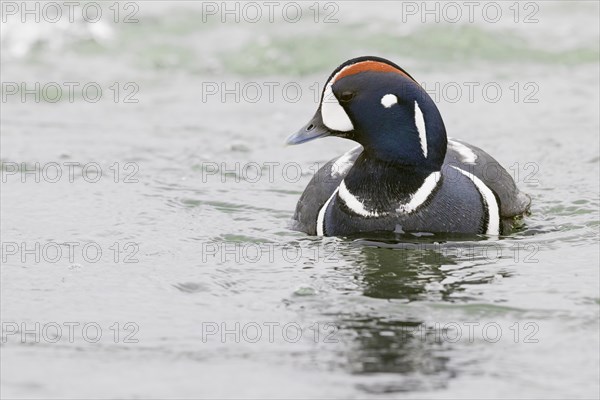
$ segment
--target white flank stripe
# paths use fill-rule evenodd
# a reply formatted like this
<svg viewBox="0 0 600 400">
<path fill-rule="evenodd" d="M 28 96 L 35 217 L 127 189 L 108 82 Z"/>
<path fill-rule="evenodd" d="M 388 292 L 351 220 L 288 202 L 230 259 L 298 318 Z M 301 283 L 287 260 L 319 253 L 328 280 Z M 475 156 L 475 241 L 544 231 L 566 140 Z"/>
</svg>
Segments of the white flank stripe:
<svg viewBox="0 0 600 400">
<path fill-rule="evenodd" d="M 487 235 L 499 235 L 500 225 L 499 207 L 493 192 L 476 176 L 461 169 L 454 166 L 453 167 L 474 182 L 476 187 L 483 197 L 488 209 L 489 216 L 488 220 Z"/>
<path fill-rule="evenodd" d="M 355 147 L 344 154 L 334 161 L 331 168 L 331 177 L 339 176 L 346 173 L 353 165 L 351 161 L 352 156 L 355 151 L 363 147 L 360 145 Z"/>
<path fill-rule="evenodd" d="M 471 164 L 475 163 L 477 159 L 477 155 L 469 148 L 461 143 L 458 142 L 451 139 L 449 139 L 448 143 L 461 157 L 462 162 Z"/>
<path fill-rule="evenodd" d="M 381 215 L 376 212 L 372 212 L 365 209 L 363 204 L 360 200 L 350 193 L 345 184 L 343 179 L 338 189 L 338 194 L 340 198 L 354 213 L 367 217 L 377 217 Z"/>
<path fill-rule="evenodd" d="M 320 210 L 318 214 L 316 228 L 317 232 L 317 236 L 324 236 L 324 225 L 325 215 L 327 208 L 329 204 L 336 195 L 338 192 L 339 188 L 337 188 L 330 197 L 325 203 Z"/>
<path fill-rule="evenodd" d="M 423 115 L 416 100 L 415 103 L 415 123 L 419 134 L 421 147 L 423 152 L 424 157 L 427 158 L 427 142 L 426 129 Z"/>
<path fill-rule="evenodd" d="M 402 204 L 397 208 L 396 212 L 406 213 L 410 213 L 414 211 L 427 200 L 436 187 L 439 181 L 441 175 L 439 171 L 430 174 L 425 180 L 421 186 L 416 192 L 411 195 L 409 202 Z"/>
</svg>

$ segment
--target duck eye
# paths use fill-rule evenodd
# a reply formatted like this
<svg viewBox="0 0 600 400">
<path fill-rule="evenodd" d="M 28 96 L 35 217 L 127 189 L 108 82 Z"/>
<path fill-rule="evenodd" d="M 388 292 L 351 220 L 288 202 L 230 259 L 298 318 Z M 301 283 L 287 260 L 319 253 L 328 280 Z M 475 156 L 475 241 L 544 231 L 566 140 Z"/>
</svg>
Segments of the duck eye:
<svg viewBox="0 0 600 400">
<path fill-rule="evenodd" d="M 344 91 L 346 92 L 342 92 L 340 96 L 340 101 L 345 103 L 349 101 L 354 97 L 355 93 L 350 91 Z"/>
</svg>

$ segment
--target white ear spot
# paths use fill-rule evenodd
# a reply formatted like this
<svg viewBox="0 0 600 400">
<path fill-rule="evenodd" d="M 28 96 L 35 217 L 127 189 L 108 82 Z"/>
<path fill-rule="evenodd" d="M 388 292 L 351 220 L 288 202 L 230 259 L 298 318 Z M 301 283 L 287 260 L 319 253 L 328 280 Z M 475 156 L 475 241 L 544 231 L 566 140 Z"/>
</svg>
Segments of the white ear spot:
<svg viewBox="0 0 600 400">
<path fill-rule="evenodd" d="M 398 100 L 396 96 L 392 94 L 387 94 L 381 98 L 381 104 L 386 108 L 390 108 L 393 104 L 397 104 L 398 102 Z"/>
<path fill-rule="evenodd" d="M 331 130 L 345 132 L 352 131 L 354 128 L 352 122 L 342 106 L 339 103 L 332 91 L 331 84 L 328 84 L 323 95 L 321 106 L 321 114 L 324 125 Z"/>
</svg>

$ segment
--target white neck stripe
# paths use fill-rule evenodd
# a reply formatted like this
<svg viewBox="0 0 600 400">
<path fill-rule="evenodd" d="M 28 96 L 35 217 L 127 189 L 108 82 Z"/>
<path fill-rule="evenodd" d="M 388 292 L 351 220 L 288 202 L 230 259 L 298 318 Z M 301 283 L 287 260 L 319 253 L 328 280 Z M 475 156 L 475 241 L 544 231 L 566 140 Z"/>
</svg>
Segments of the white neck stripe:
<svg viewBox="0 0 600 400">
<path fill-rule="evenodd" d="M 463 170 L 455 166 L 452 167 L 457 170 L 470 179 L 475 185 L 477 189 L 481 194 L 488 211 L 488 225 L 486 234 L 491 235 L 499 235 L 500 229 L 500 223 L 499 206 L 493 192 L 486 186 L 484 182 L 474 175 Z"/>
<path fill-rule="evenodd" d="M 366 217 L 378 217 L 381 215 L 379 213 L 370 211 L 365 208 L 363 203 L 348 190 L 345 184 L 344 180 L 342 180 L 339 189 L 338 195 L 343 202 L 347 205 L 350 210 L 359 215 Z"/>
<path fill-rule="evenodd" d="M 387 215 L 387 213 L 381 213 L 367 210 L 362 202 L 347 189 L 343 179 L 338 188 L 332 194 L 319 211 L 317 219 L 316 230 L 318 236 L 324 236 L 325 220 L 326 211 L 329 205 L 336 195 L 343 201 L 350 210 L 359 215 L 366 217 L 379 217 Z M 441 174 L 438 170 L 429 175 L 418 190 L 410 196 L 410 201 L 399 206 L 396 211 L 405 214 L 413 212 L 426 202 L 437 186 L 440 180 Z"/>
<path fill-rule="evenodd" d="M 424 204 L 437 186 L 440 180 L 441 175 L 439 171 L 437 171 L 432 173 L 426 178 L 421 186 L 418 190 L 411 195 L 409 202 L 402 204 L 397 208 L 397 212 L 408 214 L 414 211 L 423 204 Z"/>
<path fill-rule="evenodd" d="M 415 123 L 419 134 L 420 142 L 424 157 L 427 158 L 428 151 L 427 150 L 428 146 L 427 141 L 426 128 L 422 111 L 421 111 L 417 101 L 415 101 Z"/>
</svg>

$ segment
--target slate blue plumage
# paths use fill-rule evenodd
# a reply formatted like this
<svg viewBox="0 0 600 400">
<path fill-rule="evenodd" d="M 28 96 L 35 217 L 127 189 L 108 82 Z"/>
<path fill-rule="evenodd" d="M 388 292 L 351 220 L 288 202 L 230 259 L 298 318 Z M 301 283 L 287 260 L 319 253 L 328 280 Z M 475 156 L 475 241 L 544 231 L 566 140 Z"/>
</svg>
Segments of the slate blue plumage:
<svg viewBox="0 0 600 400">
<path fill-rule="evenodd" d="M 448 140 L 442 117 L 434 102 L 420 85 L 404 70 L 390 61 L 376 57 L 361 57 L 345 62 L 332 73 L 325 86 L 319 108 L 311 121 L 288 139 L 288 144 L 299 144 L 322 136 L 336 136 L 350 139 L 361 145 L 348 153 L 329 162 L 316 173 L 299 200 L 294 217 L 295 228 L 312 235 L 342 236 L 365 232 L 383 231 L 468 233 L 497 235 L 506 232 L 514 220 L 529 210 L 530 198 L 519 191 L 510 175 L 489 155 L 480 149 L 458 140 Z"/>
</svg>

